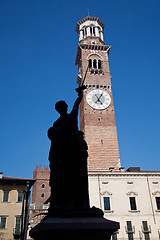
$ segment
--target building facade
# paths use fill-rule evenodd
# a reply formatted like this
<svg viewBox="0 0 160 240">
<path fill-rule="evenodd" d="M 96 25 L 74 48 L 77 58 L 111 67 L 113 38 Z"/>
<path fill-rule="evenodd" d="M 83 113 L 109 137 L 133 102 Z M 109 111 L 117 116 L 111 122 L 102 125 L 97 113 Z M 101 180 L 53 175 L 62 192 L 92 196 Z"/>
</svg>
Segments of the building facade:
<svg viewBox="0 0 160 240">
<path fill-rule="evenodd" d="M 131 167 L 128 171 L 122 172 L 116 171 L 100 173 L 89 173 L 89 177 L 90 195 L 91 206 L 96 206 L 100 208 L 104 211 L 104 217 L 108 219 L 120 222 L 120 230 L 114 234 L 113 239 L 126 239 L 153 240 L 160 239 L 160 172 L 146 172 L 138 171 Z"/>
<path fill-rule="evenodd" d="M 21 232 L 22 212 L 23 206 L 25 206 L 25 203 L 24 194 L 26 191 L 27 184 L 29 185 L 29 189 L 34 184 L 34 180 L 30 179 L 16 178 L 8 177 L 4 177 L 2 171 L 0 174 L 0 239 L 3 240 L 7 240 L 20 239 Z"/>
<path fill-rule="evenodd" d="M 155 240 L 160 239 L 160 172 L 145 171 L 140 171 L 139 167 L 132 167 L 125 171 L 120 164 L 119 148 L 118 143 L 115 117 L 112 91 L 111 78 L 109 67 L 109 52 L 111 47 L 105 44 L 103 36 L 104 24 L 99 18 L 89 16 L 77 22 L 76 30 L 79 35 L 79 40 L 75 64 L 78 66 L 78 71 L 77 82 L 80 87 L 83 83 L 88 87 L 84 92 L 84 96 L 80 106 L 80 126 L 85 135 L 85 139 L 88 145 L 88 151 L 89 155 L 88 162 L 89 187 L 90 205 L 101 208 L 104 212 L 104 217 L 108 219 L 120 222 L 120 230 L 111 236 L 113 240 L 119 239 L 123 240 L 127 239 L 131 240 L 136 239 L 143 240 Z M 38 166 L 35 171 L 39 170 L 39 174 L 34 174 L 34 179 L 38 179 L 33 189 L 33 204 L 32 208 L 37 208 L 37 213 L 33 216 L 33 210 L 31 209 L 32 216 L 31 221 L 35 224 L 39 221 L 41 213 L 44 214 L 48 206 L 48 201 L 46 200 L 49 196 L 50 191 L 49 186 L 49 170 L 45 167 L 44 172 Z M 38 213 L 38 204 L 41 204 L 41 208 Z M 45 184 L 46 192 L 42 185 Z"/>
</svg>

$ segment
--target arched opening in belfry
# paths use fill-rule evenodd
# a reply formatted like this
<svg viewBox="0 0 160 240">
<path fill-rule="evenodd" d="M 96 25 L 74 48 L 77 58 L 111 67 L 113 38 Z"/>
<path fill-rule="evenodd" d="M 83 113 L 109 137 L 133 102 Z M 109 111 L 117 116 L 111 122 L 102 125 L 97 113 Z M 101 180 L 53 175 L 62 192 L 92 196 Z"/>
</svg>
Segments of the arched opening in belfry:
<svg viewBox="0 0 160 240">
<path fill-rule="evenodd" d="M 93 61 L 93 68 L 97 68 L 97 60 L 95 58 Z"/>
<path fill-rule="evenodd" d="M 98 60 L 98 69 L 101 69 L 102 65 L 101 67 L 101 60 Z"/>
<path fill-rule="evenodd" d="M 95 27 L 93 27 L 93 34 L 95 37 Z"/>
<path fill-rule="evenodd" d="M 92 59 L 89 59 L 89 68 L 92 68 Z"/>
</svg>

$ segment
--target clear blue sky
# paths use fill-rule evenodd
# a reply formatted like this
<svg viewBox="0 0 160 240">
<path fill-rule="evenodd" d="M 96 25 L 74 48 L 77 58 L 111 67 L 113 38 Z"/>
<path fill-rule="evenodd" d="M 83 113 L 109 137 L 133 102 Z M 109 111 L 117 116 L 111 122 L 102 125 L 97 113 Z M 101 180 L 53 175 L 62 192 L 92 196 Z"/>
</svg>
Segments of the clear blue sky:
<svg viewBox="0 0 160 240">
<path fill-rule="evenodd" d="M 54 109 L 55 102 L 62 99 L 68 102 L 70 111 L 73 102 L 76 97 L 75 87 L 76 89 L 77 68 L 74 64 L 77 50 L 78 36 L 75 30 L 77 21 L 88 15 L 88 8 L 90 16 L 99 17 L 105 24 L 104 38 L 106 43 L 112 46 L 110 53 L 110 68 L 111 74 L 119 144 L 120 150 L 121 163 L 126 169 L 131 166 L 140 166 L 142 170 L 160 170 L 160 70 L 160 0 L 104 0 L 100 1 L 90 0 L 73 1 L 35 0 L 0 0 L 0 126 L 0 151 L 1 171 L 7 176 L 31 178 L 36 165 L 48 165 L 48 154 L 50 143 L 47 137 L 47 130 L 58 117 Z"/>
</svg>

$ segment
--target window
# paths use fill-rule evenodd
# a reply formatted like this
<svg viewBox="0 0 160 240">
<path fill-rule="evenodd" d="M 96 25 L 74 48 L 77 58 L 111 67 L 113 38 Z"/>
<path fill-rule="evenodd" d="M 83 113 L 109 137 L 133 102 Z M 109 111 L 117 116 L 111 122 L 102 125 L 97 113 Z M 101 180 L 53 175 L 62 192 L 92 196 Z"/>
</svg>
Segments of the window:
<svg viewBox="0 0 160 240">
<path fill-rule="evenodd" d="M 90 32 L 92 36 L 92 27 L 90 27 Z"/>
<path fill-rule="evenodd" d="M 157 210 L 160 210 L 160 197 L 155 197 L 157 206 Z"/>
<path fill-rule="evenodd" d="M 117 240 L 117 233 L 113 233 L 112 236 L 112 240 Z"/>
<path fill-rule="evenodd" d="M 133 237 L 133 233 L 132 222 L 130 221 L 126 221 L 127 226 L 128 240 L 133 240 L 134 238 Z"/>
<path fill-rule="evenodd" d="M 144 233 L 144 236 L 145 240 L 150 240 L 150 238 L 149 233 Z"/>
<path fill-rule="evenodd" d="M 147 221 L 142 221 L 143 227 L 143 229 L 144 231 L 148 231 L 148 226 Z"/>
<path fill-rule="evenodd" d="M 21 231 L 21 216 L 16 216 L 15 219 L 15 227 L 14 232 L 15 234 L 19 234 Z"/>
<path fill-rule="evenodd" d="M 104 210 L 111 210 L 110 207 L 110 198 L 108 197 L 104 197 Z"/>
<path fill-rule="evenodd" d="M 89 68 L 92 68 L 92 61 L 93 60 L 89 59 Z"/>
<path fill-rule="evenodd" d="M 1 216 L 0 219 L 0 229 L 5 229 L 6 228 L 6 224 L 7 218 L 3 216 Z"/>
<path fill-rule="evenodd" d="M 93 34 L 95 37 L 95 27 L 93 27 Z"/>
<path fill-rule="evenodd" d="M 98 69 L 101 69 L 101 60 L 98 60 Z"/>
<path fill-rule="evenodd" d="M 135 197 L 129 197 L 130 201 L 130 206 L 131 210 L 137 210 Z"/>
<path fill-rule="evenodd" d="M 23 198 L 23 192 L 18 192 L 18 197 L 17 202 L 22 202 Z"/>
<path fill-rule="evenodd" d="M 85 36 L 87 36 L 87 28 L 84 29 Z"/>
<path fill-rule="evenodd" d="M 150 240 L 150 238 L 149 234 L 150 230 L 149 230 L 147 221 L 142 221 L 143 228 L 144 236 L 145 240 Z"/>
<path fill-rule="evenodd" d="M 44 193 L 43 194 L 42 192 L 41 197 L 44 198 Z"/>
<path fill-rule="evenodd" d="M 42 184 L 42 188 L 45 188 L 45 184 Z"/>
<path fill-rule="evenodd" d="M 97 68 L 97 62 L 95 58 L 93 61 L 93 68 Z"/>
<path fill-rule="evenodd" d="M 8 202 L 9 200 L 9 191 L 4 191 L 3 194 L 3 202 Z"/>
</svg>

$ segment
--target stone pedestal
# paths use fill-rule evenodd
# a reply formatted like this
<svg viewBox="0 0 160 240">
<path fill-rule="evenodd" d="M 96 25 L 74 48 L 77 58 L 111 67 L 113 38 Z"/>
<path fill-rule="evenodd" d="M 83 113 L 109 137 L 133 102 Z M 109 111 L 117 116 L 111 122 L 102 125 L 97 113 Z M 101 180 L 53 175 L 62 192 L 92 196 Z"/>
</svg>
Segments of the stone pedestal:
<svg viewBox="0 0 160 240">
<path fill-rule="evenodd" d="M 106 219 L 102 217 L 84 218 L 54 218 L 50 217 L 41 222 L 32 229 L 31 230 L 29 234 L 35 240 L 62 240 L 66 239 L 73 240 L 110 240 L 111 235 L 120 228 L 120 227 L 118 222 L 111 221 Z"/>
</svg>

